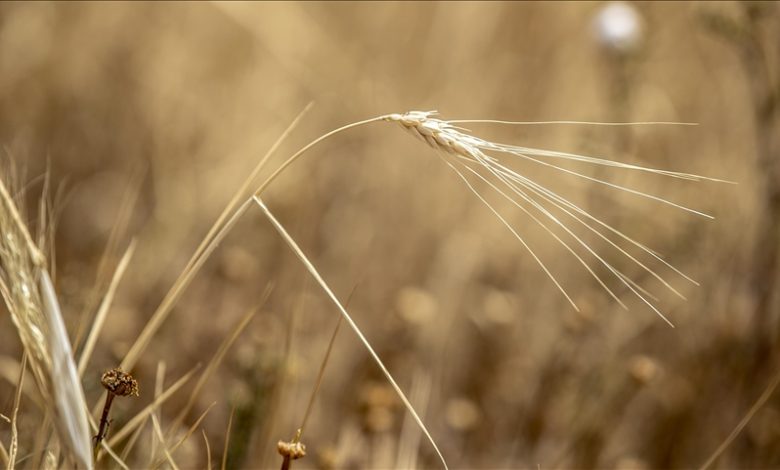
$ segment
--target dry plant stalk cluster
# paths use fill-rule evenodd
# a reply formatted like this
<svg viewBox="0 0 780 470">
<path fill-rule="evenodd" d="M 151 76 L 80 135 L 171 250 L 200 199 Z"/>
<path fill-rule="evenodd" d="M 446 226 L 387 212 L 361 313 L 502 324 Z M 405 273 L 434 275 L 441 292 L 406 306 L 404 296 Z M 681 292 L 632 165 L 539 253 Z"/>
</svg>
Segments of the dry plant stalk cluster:
<svg viewBox="0 0 780 470">
<path fill-rule="evenodd" d="M 278 144 L 263 158 L 217 221 L 123 361 L 122 367 L 127 370 L 135 364 L 198 270 L 249 207 L 256 204 L 334 304 L 365 347 L 435 450 L 446 469 L 445 459 L 423 421 L 357 324 L 303 251 L 262 200 L 260 195 L 282 171 L 317 144 L 340 133 L 367 124 L 385 121 L 398 124 L 439 152 L 445 163 L 525 247 L 576 310 L 576 304 L 515 228 L 484 196 L 485 186 L 531 217 L 580 262 L 608 294 L 625 307 L 620 298 L 573 247 L 551 229 L 550 225 L 557 226 L 573 238 L 573 245 L 586 251 L 621 284 L 640 299 L 671 325 L 670 321 L 653 305 L 651 294 L 597 253 L 568 226 L 574 224 L 596 235 L 676 294 L 681 295 L 664 278 L 618 244 L 622 240 L 686 279 L 691 280 L 654 252 L 555 192 L 535 182 L 502 162 L 498 155 L 508 156 L 557 170 L 564 174 L 662 203 L 703 216 L 707 215 L 663 198 L 609 182 L 557 164 L 560 160 L 615 169 L 643 172 L 688 181 L 718 180 L 689 174 L 643 167 L 582 155 L 542 150 L 493 142 L 477 137 L 458 126 L 465 123 L 495 122 L 505 124 L 529 124 L 494 121 L 449 121 L 438 119 L 434 112 L 412 112 L 385 115 L 343 126 L 316 139 L 286 160 L 252 193 L 248 189 Z M 5 186 L 1 186 L 0 225 L 3 235 L 0 245 L 0 288 L 17 327 L 39 387 L 51 409 L 70 460 L 80 468 L 93 468 L 86 422 L 87 410 L 73 357 L 62 323 L 52 285 L 45 268 L 45 260 L 29 234 Z M 134 379 L 117 368 L 104 373 L 100 383 L 107 389 L 106 402 L 95 439 L 95 455 L 105 436 L 110 406 L 115 396 L 138 395 L 138 385 Z M 284 459 L 282 468 L 289 468 L 290 462 L 305 455 L 305 447 L 299 440 L 311 407 L 311 401 L 302 425 L 292 442 L 279 442 L 278 449 Z M 170 448 L 154 412 L 160 397 L 139 420 L 151 416 L 165 455 L 164 460 L 175 466 L 172 455 L 178 445 Z M 107 449 L 132 431 L 129 424 L 108 443 Z M 610 123 L 616 125 L 680 123 Z M 111 456 L 123 466 L 116 455 Z"/>
<path fill-rule="evenodd" d="M 291 467 L 356 468 L 436 468 L 437 455 L 345 320 L 311 415 L 303 414 L 332 324 L 339 315 L 250 197 L 281 161 L 309 140 L 343 123 L 383 114 L 382 118 L 306 149 L 312 161 L 291 163 L 258 195 L 340 300 L 359 282 L 355 303 L 345 306 L 423 419 L 451 467 L 556 468 L 780 468 L 780 393 L 772 389 L 780 362 L 780 164 L 780 4 L 769 2 L 608 2 L 413 3 L 133 3 L 5 2 L 0 5 L 0 139 L 8 156 L 24 167 L 31 178 L 2 175 L 23 223 L 7 219 L 5 232 L 28 224 L 32 245 L 15 236 L 17 251 L 41 251 L 61 304 L 90 412 L 85 442 L 97 434 L 106 392 L 98 381 L 103 370 L 118 366 L 140 379 L 140 398 L 114 400 L 97 467 L 204 467 L 279 467 L 277 440 L 291 441 L 308 415 L 303 438 L 308 454 Z M 0 347 L 0 468 L 71 467 L 74 460 L 55 427 L 55 401 L 42 398 L 33 364 L 9 312 L 1 314 Z M 477 117 L 622 121 L 660 119 L 696 121 L 699 127 L 536 125 L 452 121 Z M 739 181 L 732 187 L 537 153 L 546 148 Z M 66 188 L 59 202 L 55 255 L 49 218 L 39 223 L 37 201 L 49 158 L 53 185 Z M 487 145 L 536 147 L 524 156 L 718 216 L 717 222 L 654 200 L 599 183 Z M 256 173 L 239 195 L 239 185 L 296 112 L 313 98 L 318 105 Z M 234 192 L 236 200 L 189 263 L 187 259 Z M 37 307 L 44 309 L 37 263 L 26 260 Z M 266 304 L 260 303 L 261 286 L 272 280 L 276 286 Z M 677 329 L 672 331 L 639 296 L 657 308 Z M 624 255 L 591 227 L 645 266 Z M 545 272 L 516 235 L 532 248 Z M 225 445 L 228 416 L 234 425 Z"/>
</svg>

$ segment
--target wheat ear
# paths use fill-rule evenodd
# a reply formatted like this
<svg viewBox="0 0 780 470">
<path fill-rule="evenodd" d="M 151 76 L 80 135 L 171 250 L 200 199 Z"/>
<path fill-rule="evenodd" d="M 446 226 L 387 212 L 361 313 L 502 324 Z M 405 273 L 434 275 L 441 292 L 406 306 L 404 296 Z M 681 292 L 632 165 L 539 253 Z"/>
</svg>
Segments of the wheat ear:
<svg viewBox="0 0 780 470">
<path fill-rule="evenodd" d="M 4 182 L 0 180 L 0 281 L 0 290 L 29 359 L 29 363 L 37 384 L 54 419 L 59 439 L 76 467 L 90 469 L 94 467 L 91 456 L 86 403 L 54 288 L 47 269 L 44 255 L 34 242 Z M 45 213 L 40 216 L 45 220 Z"/>
<path fill-rule="evenodd" d="M 658 254 L 549 189 L 533 181 L 503 164 L 496 155 L 508 155 L 613 189 L 651 200 L 707 218 L 714 218 L 703 212 L 657 196 L 597 178 L 551 163 L 557 159 L 624 170 L 636 171 L 696 182 L 703 181 L 730 182 L 714 178 L 623 163 L 596 157 L 510 145 L 488 141 L 475 136 L 455 124 L 464 123 L 534 124 L 535 123 L 486 120 L 469 120 L 447 121 L 436 118 L 436 111 L 413 111 L 402 114 L 387 115 L 385 120 L 396 123 L 440 153 L 445 162 L 459 177 L 483 204 L 487 206 L 524 246 L 575 309 L 576 305 L 564 288 L 506 218 L 497 211 L 469 180 L 468 175 L 485 184 L 502 198 L 519 208 L 575 257 L 597 281 L 607 293 L 625 308 L 624 304 L 591 267 L 572 247 L 552 231 L 551 226 L 557 227 L 573 238 L 576 244 L 592 256 L 623 285 L 672 327 L 671 321 L 653 304 L 654 297 L 595 251 L 578 235 L 570 229 L 567 223 L 573 222 L 591 232 L 660 282 L 675 295 L 685 298 L 666 279 L 617 244 L 617 238 L 626 241 L 690 282 L 697 283 L 666 261 Z M 623 125 L 653 124 L 688 125 L 692 123 L 654 122 L 626 123 L 599 123 L 572 121 L 545 122 L 547 123 L 570 124 Z"/>
</svg>

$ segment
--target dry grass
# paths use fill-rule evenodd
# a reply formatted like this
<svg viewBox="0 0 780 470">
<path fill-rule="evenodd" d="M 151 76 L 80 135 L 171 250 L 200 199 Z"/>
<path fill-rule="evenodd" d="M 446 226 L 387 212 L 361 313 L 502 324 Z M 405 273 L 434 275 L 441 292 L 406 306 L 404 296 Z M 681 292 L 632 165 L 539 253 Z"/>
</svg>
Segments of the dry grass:
<svg viewBox="0 0 780 470">
<path fill-rule="evenodd" d="M 306 403 L 306 456 L 292 468 L 428 468 L 440 466 L 437 449 L 452 468 L 578 468 L 773 467 L 780 464 L 777 396 L 767 386 L 778 370 L 778 317 L 775 185 L 778 125 L 776 52 L 780 18 L 774 4 L 637 4 L 642 38 L 628 45 L 592 35 L 601 4 L 391 4 L 16 4 L 0 5 L 0 134 L 9 160 L 29 170 L 29 185 L 3 197 L 20 201 L 18 212 L 3 205 L 0 221 L 12 238 L 24 281 L 3 278 L 10 314 L 0 336 L 0 415 L 12 417 L 18 400 L 16 466 L 61 465 L 70 445 L 49 435 L 64 418 L 45 407 L 68 408 L 47 394 L 46 376 L 55 364 L 24 325 L 44 325 L 55 287 L 69 337 L 73 337 L 86 398 L 99 407 L 101 371 L 122 365 L 150 392 L 112 408 L 113 422 L 98 466 L 127 467 L 231 468 L 279 468 L 276 442 L 298 430 Z M 58 229 L 26 215 L 39 204 L 40 187 L 64 187 Z M 318 378 L 338 313 L 359 333 L 336 338 L 325 374 Z M 12 426 L 0 416 L 0 459 L 11 460 Z M 27 307 L 12 290 L 17 283 L 35 288 L 37 299 Z M 411 143 L 384 122 L 398 123 L 437 151 Z M 32 378 L 20 386 L 22 352 L 27 350 Z M 693 181 L 698 174 L 739 182 L 736 186 Z M 41 286 L 38 273 L 45 265 L 55 283 Z M 436 108 L 443 114 L 382 112 Z M 348 309 L 338 301 L 358 284 Z M 655 310 L 675 325 L 674 330 L 650 313 Z M 497 118 L 463 122 L 449 117 Z M 699 126 L 657 125 L 663 120 Z M 426 433 L 439 449 L 420 442 Z"/>
</svg>

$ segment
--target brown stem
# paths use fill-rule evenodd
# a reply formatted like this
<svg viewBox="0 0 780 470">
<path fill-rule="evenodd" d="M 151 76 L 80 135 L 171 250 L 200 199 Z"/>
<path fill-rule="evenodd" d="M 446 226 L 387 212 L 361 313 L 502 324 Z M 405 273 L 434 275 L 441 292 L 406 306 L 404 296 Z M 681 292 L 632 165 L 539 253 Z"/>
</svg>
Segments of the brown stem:
<svg viewBox="0 0 780 470">
<path fill-rule="evenodd" d="M 106 400 L 103 409 L 99 425 L 98 433 L 94 437 L 94 450 L 95 456 L 99 449 L 101 443 L 105 437 L 106 433 L 107 433 L 109 412 L 114 398 L 116 395 L 110 391 L 107 392 Z"/>
<path fill-rule="evenodd" d="M 290 468 L 291 462 L 291 458 L 288 454 L 283 457 L 283 461 L 280 470 L 289 470 Z"/>
</svg>

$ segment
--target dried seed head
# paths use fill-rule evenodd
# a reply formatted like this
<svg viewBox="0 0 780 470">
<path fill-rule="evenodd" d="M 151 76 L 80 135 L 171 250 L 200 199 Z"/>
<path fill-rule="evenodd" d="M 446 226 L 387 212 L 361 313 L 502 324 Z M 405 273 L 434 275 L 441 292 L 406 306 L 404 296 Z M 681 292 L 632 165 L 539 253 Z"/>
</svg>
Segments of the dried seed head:
<svg viewBox="0 0 780 470">
<path fill-rule="evenodd" d="M 410 111 L 403 114 L 389 114 L 385 119 L 391 122 L 396 122 L 435 149 L 472 159 L 480 140 L 461 132 L 449 122 L 431 117 L 437 115 L 435 111 Z"/>
<path fill-rule="evenodd" d="M 669 200 L 603 179 L 594 177 L 579 170 L 557 164 L 561 162 L 577 165 L 594 165 L 607 168 L 628 170 L 690 181 L 704 181 L 725 182 L 718 179 L 618 162 L 598 157 L 505 144 L 479 138 L 459 125 L 467 123 L 532 124 L 534 123 L 490 120 L 438 120 L 436 111 L 410 111 L 382 116 L 383 121 L 396 123 L 431 147 L 439 151 L 443 161 L 456 173 L 474 195 L 487 207 L 527 250 L 576 311 L 580 311 L 572 298 L 512 223 L 503 216 L 482 193 L 483 189 L 491 192 L 518 208 L 567 250 L 595 280 L 622 308 L 629 309 L 607 283 L 617 283 L 626 288 L 670 325 L 674 326 L 653 303 L 656 298 L 611 263 L 609 256 L 624 256 L 657 280 L 673 293 L 684 299 L 683 295 L 646 262 L 657 262 L 692 283 L 696 282 L 666 261 L 655 252 L 556 192 L 535 181 L 514 168 L 514 164 L 505 161 L 525 162 L 633 195 L 651 200 L 708 218 L 712 216 Z M 590 232 L 615 249 L 606 257 L 596 252 L 580 234 Z M 612 275 L 604 280 L 585 258 L 595 257 L 593 264 L 602 266 Z M 647 122 L 643 123 L 588 123 L 602 125 L 663 124 L 686 124 L 680 123 Z M 619 239 L 630 243 L 633 254 L 618 243 Z M 572 242 L 561 238 L 559 230 L 565 231 L 565 238 L 571 235 Z M 575 121 L 559 121 L 559 123 L 588 124 Z M 643 261 L 634 255 L 650 257 Z"/>
<path fill-rule="evenodd" d="M 293 460 L 300 459 L 306 455 L 306 449 L 305 445 L 300 442 L 286 442 L 280 440 L 277 445 L 277 449 L 280 455 L 284 457 L 288 457 Z"/>
<path fill-rule="evenodd" d="M 117 368 L 106 371 L 102 376 L 101 381 L 102 386 L 112 393 L 118 396 L 138 396 L 139 392 L 138 383 L 131 375 L 124 372 Z"/>
</svg>

